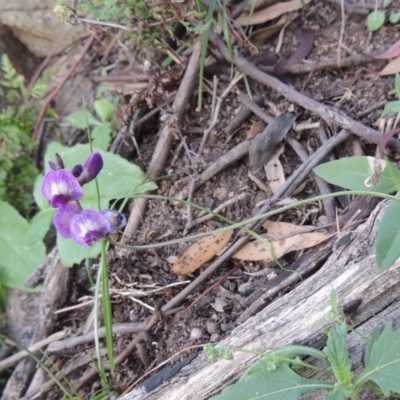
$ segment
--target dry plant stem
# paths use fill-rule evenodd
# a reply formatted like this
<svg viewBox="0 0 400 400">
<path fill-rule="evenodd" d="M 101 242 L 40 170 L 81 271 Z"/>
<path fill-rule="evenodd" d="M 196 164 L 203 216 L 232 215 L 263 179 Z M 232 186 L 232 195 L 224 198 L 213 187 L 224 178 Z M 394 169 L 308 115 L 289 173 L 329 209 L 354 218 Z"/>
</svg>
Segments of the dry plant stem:
<svg viewBox="0 0 400 400">
<path fill-rule="evenodd" d="M 240 93 L 238 97 L 239 101 L 241 101 L 244 105 L 261 119 L 268 124 L 272 122 L 274 118 L 261 108 L 260 108 L 256 102 L 249 97 L 243 93 Z"/>
<path fill-rule="evenodd" d="M 95 38 L 95 34 L 93 31 L 92 33 L 85 45 L 85 46 L 76 61 L 73 63 L 61 82 L 59 84 L 54 90 L 46 99 L 44 102 L 37 120 L 35 126 L 34 131 L 32 135 L 33 139 L 36 139 L 44 116 L 47 109 L 50 104 L 61 90 L 69 78 L 75 70 L 89 49 L 93 43 Z"/>
<path fill-rule="evenodd" d="M 222 102 L 236 84 L 242 79 L 243 75 L 239 74 L 239 75 L 235 76 L 228 86 L 219 98 L 217 102 L 217 104 L 212 116 L 212 120 L 209 127 L 205 130 L 200 146 L 198 151 L 198 155 L 200 156 L 204 150 L 205 144 L 211 131 L 215 127 L 218 122 L 218 119 L 222 104 Z"/>
<path fill-rule="evenodd" d="M 201 49 L 201 43 L 199 40 L 194 47 L 192 55 L 189 62 L 184 76 L 173 103 L 173 114 L 164 125 L 158 141 L 151 161 L 148 170 L 148 179 L 154 179 L 159 177 L 167 159 L 174 138 L 171 127 L 175 125 L 174 120 L 180 125 L 190 97 L 195 86 L 195 83 L 198 76 L 199 66 L 199 60 Z M 141 198 L 136 200 L 131 212 L 121 241 L 127 243 L 131 238 L 133 234 L 140 225 L 147 205 L 148 199 Z"/>
<path fill-rule="evenodd" d="M 343 41 L 344 34 L 345 28 L 345 12 L 344 1 L 346 0 L 341 0 L 341 5 L 340 3 L 341 11 L 341 25 L 340 34 L 337 51 L 337 68 L 340 68 L 341 66 L 341 49 Z"/>
<path fill-rule="evenodd" d="M 380 108 L 385 106 L 387 102 L 388 101 L 385 100 L 378 102 L 364 110 L 359 112 L 357 115 L 359 117 L 365 116 L 366 115 Z"/>
<path fill-rule="evenodd" d="M 306 162 L 309 157 L 308 153 L 302 145 L 295 139 L 287 135 L 286 140 L 287 142 L 293 149 L 302 161 L 302 162 Z M 333 198 L 327 198 L 322 201 L 324 206 L 326 216 L 329 223 L 334 222 L 336 218 L 335 207 Z M 329 194 L 331 192 L 327 183 L 313 173 L 312 174 L 319 189 L 321 195 Z"/>
<path fill-rule="evenodd" d="M 64 354 L 70 349 L 82 344 L 93 342 L 95 338 L 95 332 L 94 331 L 81 336 L 69 338 L 64 340 L 58 340 L 52 343 L 47 349 L 47 354 L 51 355 L 56 354 Z M 119 324 L 113 324 L 113 335 L 124 334 L 143 331 L 146 324 L 142 323 L 121 323 Z M 105 327 L 98 328 L 98 338 L 105 338 Z"/>
<path fill-rule="evenodd" d="M 230 199 L 229 199 L 221 204 L 213 210 L 214 213 L 218 213 L 225 209 L 225 208 L 246 198 L 247 194 L 245 193 L 241 193 L 241 194 Z M 206 215 L 198 218 L 194 221 L 193 221 L 191 225 L 186 228 L 188 231 L 194 227 L 195 226 L 208 221 L 214 218 L 214 217 L 211 213 Z"/>
<path fill-rule="evenodd" d="M 53 342 L 57 341 L 65 337 L 68 333 L 65 331 L 60 331 L 44 339 L 37 342 L 28 348 L 29 351 L 33 353 L 42 348 Z M 30 354 L 23 350 L 5 359 L 0 361 L 0 372 L 6 369 L 11 367 L 25 357 Z"/>
<path fill-rule="evenodd" d="M 292 75 L 307 74 L 311 72 L 327 69 L 337 69 L 337 59 L 330 59 L 328 60 L 318 60 L 317 65 L 315 62 L 309 63 L 304 63 L 291 66 L 285 69 L 285 73 Z M 360 65 L 365 63 L 381 61 L 382 60 L 375 59 L 367 55 L 359 54 L 361 55 L 349 56 L 341 59 L 341 63 L 340 67 L 342 68 Z M 274 67 L 268 66 L 260 66 L 259 69 L 267 73 L 274 73 Z"/>
<path fill-rule="evenodd" d="M 277 79 L 261 71 L 247 61 L 244 57 L 237 53 L 234 56 L 232 61 L 228 50 L 219 36 L 213 32 L 210 32 L 210 41 L 215 45 L 227 61 L 232 62 L 239 68 L 249 76 L 278 92 L 285 98 L 318 115 L 330 124 L 337 125 L 372 143 L 377 143 L 382 135 L 379 131 L 372 129 L 349 117 L 339 110 L 329 107 L 314 100 L 299 92 Z M 392 138 L 387 144 L 394 150 L 400 152 L 400 142 Z"/>
</svg>

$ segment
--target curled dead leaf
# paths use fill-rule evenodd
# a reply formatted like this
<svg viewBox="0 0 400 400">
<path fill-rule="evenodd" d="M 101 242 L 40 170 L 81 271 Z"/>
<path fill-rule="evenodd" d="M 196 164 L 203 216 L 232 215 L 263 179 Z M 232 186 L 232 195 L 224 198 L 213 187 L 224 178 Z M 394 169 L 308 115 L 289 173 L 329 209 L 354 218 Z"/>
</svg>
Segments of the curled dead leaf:
<svg viewBox="0 0 400 400">
<path fill-rule="evenodd" d="M 171 272 L 178 275 L 186 275 L 195 271 L 212 258 L 227 244 L 233 233 L 233 229 L 216 235 L 211 235 L 199 240 L 189 247 L 178 259 L 171 268 Z"/>
<path fill-rule="evenodd" d="M 306 232 L 293 234 L 290 236 L 283 237 L 281 232 L 275 232 L 275 237 L 279 238 L 270 241 L 271 245 L 273 248 L 276 259 L 278 259 L 289 252 L 296 251 L 312 247 L 332 237 L 332 234 L 327 234 L 316 232 Z M 271 262 L 275 260 L 271 253 L 269 246 L 266 245 L 257 240 L 248 243 L 237 252 L 232 258 L 249 261 L 262 261 Z M 268 238 L 270 234 L 262 234 L 263 237 Z"/>
</svg>

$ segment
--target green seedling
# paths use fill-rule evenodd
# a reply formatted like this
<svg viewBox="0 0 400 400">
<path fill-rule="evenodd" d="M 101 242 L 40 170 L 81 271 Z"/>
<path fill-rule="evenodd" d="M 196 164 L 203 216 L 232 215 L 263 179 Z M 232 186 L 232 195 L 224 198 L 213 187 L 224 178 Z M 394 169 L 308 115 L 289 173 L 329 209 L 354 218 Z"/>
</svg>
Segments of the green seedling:
<svg viewBox="0 0 400 400">
<path fill-rule="evenodd" d="M 383 9 L 377 9 L 370 13 L 367 18 L 366 22 L 368 30 L 372 32 L 379 30 L 385 23 L 387 14 L 385 9 L 392 3 L 392 0 L 384 0 L 383 5 Z M 390 23 L 395 24 L 399 22 L 400 18 L 400 10 L 396 10 L 389 13 L 388 19 Z"/>
</svg>

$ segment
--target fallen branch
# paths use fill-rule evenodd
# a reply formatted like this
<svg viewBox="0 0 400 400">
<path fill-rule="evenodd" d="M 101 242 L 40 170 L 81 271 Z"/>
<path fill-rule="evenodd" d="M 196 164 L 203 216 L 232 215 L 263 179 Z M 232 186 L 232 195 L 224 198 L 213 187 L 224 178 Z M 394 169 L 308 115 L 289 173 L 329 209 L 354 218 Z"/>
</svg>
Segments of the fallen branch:
<svg viewBox="0 0 400 400">
<path fill-rule="evenodd" d="M 322 118 L 329 124 L 337 125 L 372 143 L 377 144 L 382 134 L 376 130 L 366 126 L 359 122 L 354 120 L 341 111 L 318 102 L 299 92 L 277 79 L 263 72 L 247 61 L 244 57 L 237 53 L 232 58 L 227 48 L 219 36 L 215 32 L 210 32 L 210 41 L 216 46 L 223 56 L 228 62 L 232 62 L 247 75 L 278 92 L 285 98 L 318 115 Z M 387 143 L 392 149 L 400 152 L 400 141 L 392 139 Z"/>
</svg>

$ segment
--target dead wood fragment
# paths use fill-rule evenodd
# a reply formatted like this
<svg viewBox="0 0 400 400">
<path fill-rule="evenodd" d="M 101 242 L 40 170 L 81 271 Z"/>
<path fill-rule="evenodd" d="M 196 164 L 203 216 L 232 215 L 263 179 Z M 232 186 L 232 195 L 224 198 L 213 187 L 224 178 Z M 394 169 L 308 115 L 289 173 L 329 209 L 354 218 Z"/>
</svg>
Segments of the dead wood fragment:
<svg viewBox="0 0 400 400">
<path fill-rule="evenodd" d="M 4 332 L 15 339 L 21 344 L 28 348 L 35 343 L 43 340 L 48 337 L 54 326 L 55 322 L 55 316 L 54 312 L 64 304 L 69 291 L 69 286 L 71 278 L 71 269 L 62 266 L 58 256 L 51 252 L 50 261 L 46 269 L 46 273 L 41 292 L 38 294 L 33 293 L 29 294 L 10 290 L 6 312 L 9 328 Z M 36 361 L 29 357 L 20 361 L 14 370 L 12 375 L 8 380 L 2 396 L 2 400 L 11 400 L 18 399 L 23 396 L 28 385 L 36 368 Z"/>
<path fill-rule="evenodd" d="M 260 352 L 269 352 L 289 344 L 311 345 L 322 349 L 326 343 L 326 337 L 321 335 L 321 330 L 330 325 L 325 316 L 330 309 L 330 295 L 332 288 L 336 290 L 340 309 L 356 298 L 362 298 L 361 304 L 352 316 L 352 325 L 369 336 L 374 327 L 382 325 L 393 318 L 394 313 L 384 313 L 385 307 L 393 307 L 396 311 L 396 326 L 400 321 L 400 304 L 396 288 L 400 281 L 400 264 L 395 264 L 390 270 L 381 271 L 376 268 L 373 252 L 377 226 L 385 206 L 374 211 L 366 223 L 350 233 L 346 244 L 336 243 L 332 254 L 319 271 L 289 293 L 276 300 L 265 308 L 256 316 L 247 320 L 233 331 L 230 337 L 223 341 L 218 345 L 245 348 Z M 203 354 L 198 355 L 186 368 L 148 394 L 143 388 L 136 388 L 121 400 L 161 400 L 174 399 L 201 400 L 208 399 L 239 378 L 247 368 L 251 366 L 257 358 L 246 353 L 238 352 L 234 354 L 234 362 L 220 360 L 212 365 Z M 361 366 L 366 343 L 354 346 L 356 337 L 352 336 L 347 346 L 351 350 L 350 354 L 357 368 Z M 360 338 L 357 343 L 363 342 Z"/>
<path fill-rule="evenodd" d="M 172 131 L 176 123 L 180 125 L 185 111 L 197 79 L 199 67 L 199 60 L 201 48 L 201 42 L 199 41 L 195 45 L 184 76 L 181 83 L 172 106 L 174 114 L 169 117 L 160 133 L 160 136 L 155 149 L 152 159 L 148 168 L 147 175 L 149 179 L 155 179 L 159 176 L 169 155 L 169 151 L 171 147 L 174 137 Z M 137 228 L 138 228 L 142 220 L 147 204 L 148 200 L 143 198 L 136 199 L 123 234 L 122 242 L 128 242 Z"/>
<path fill-rule="evenodd" d="M 338 125 L 343 128 L 372 143 L 378 143 L 381 133 L 376 130 L 366 126 L 359 122 L 354 120 L 339 110 L 325 105 L 316 101 L 301 93 L 277 79 L 259 70 L 238 53 L 235 54 L 232 60 L 229 52 L 222 40 L 215 32 L 210 32 L 210 41 L 216 46 L 226 60 L 230 62 L 234 62 L 236 66 L 248 75 L 269 87 L 278 92 L 287 99 L 318 115 L 331 125 Z M 400 141 L 392 139 L 388 142 L 388 146 L 400 153 Z"/>
</svg>

